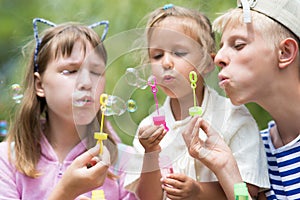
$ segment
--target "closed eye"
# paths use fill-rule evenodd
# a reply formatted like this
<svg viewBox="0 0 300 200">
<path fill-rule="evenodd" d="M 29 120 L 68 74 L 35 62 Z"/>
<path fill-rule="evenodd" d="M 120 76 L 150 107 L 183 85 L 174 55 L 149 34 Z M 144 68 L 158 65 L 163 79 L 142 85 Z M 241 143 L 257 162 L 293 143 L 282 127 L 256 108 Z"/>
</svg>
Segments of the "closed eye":
<svg viewBox="0 0 300 200">
<path fill-rule="evenodd" d="M 179 57 L 182 57 L 187 55 L 187 52 L 176 52 L 172 53 Z"/>
<path fill-rule="evenodd" d="M 156 60 L 160 59 L 163 55 L 164 54 L 154 54 L 156 55 L 151 55 L 151 58 Z"/>
<path fill-rule="evenodd" d="M 234 47 L 236 50 L 240 50 L 244 48 L 243 47 L 246 45 L 243 43 L 238 44 L 234 45 Z"/>
<path fill-rule="evenodd" d="M 90 71 L 91 74 L 97 76 L 103 76 L 104 74 L 104 72 Z"/>
<path fill-rule="evenodd" d="M 62 70 L 60 73 L 64 75 L 73 74 L 77 72 L 79 70 L 70 70 L 64 69 L 66 70 Z"/>
</svg>

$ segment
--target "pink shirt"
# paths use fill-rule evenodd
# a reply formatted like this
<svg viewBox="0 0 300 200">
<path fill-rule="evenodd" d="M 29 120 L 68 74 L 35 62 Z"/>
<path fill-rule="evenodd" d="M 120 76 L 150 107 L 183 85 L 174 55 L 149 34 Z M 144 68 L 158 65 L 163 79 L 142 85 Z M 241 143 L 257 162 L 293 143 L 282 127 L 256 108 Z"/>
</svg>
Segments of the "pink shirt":
<svg viewBox="0 0 300 200">
<path fill-rule="evenodd" d="M 26 176 L 16 170 L 14 166 L 8 160 L 8 142 L 0 142 L 0 199 L 7 199 L 42 200 L 47 198 L 55 186 L 61 178 L 66 169 L 78 155 L 82 154 L 86 150 L 83 142 L 74 147 L 69 153 L 63 162 L 64 163 L 59 163 L 57 156 L 44 135 L 41 140 L 42 151 L 42 155 L 36 168 L 43 174 L 39 177 L 34 179 Z M 103 189 L 107 200 L 134 200 L 136 199 L 135 195 L 127 191 L 123 187 L 124 178 L 124 173 L 122 169 L 122 164 L 120 163 L 120 159 L 125 159 L 119 156 L 118 169 L 117 171 L 115 166 L 110 168 L 115 170 L 112 172 L 120 176 L 120 179 L 114 180 L 107 178 L 104 183 L 99 189 Z M 84 195 L 91 198 L 91 192 L 84 194 Z M 130 148 L 129 146 L 125 148 Z M 120 144 L 121 146 L 125 146 Z"/>
</svg>

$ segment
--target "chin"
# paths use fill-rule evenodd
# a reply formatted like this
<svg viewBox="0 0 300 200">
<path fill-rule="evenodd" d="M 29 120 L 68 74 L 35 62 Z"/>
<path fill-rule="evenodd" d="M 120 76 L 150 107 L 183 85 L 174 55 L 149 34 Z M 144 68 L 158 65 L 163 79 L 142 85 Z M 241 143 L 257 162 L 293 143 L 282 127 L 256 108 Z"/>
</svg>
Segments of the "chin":
<svg viewBox="0 0 300 200">
<path fill-rule="evenodd" d="M 243 100 L 244 99 L 239 98 L 229 97 L 231 101 L 232 104 L 236 106 L 240 106 L 241 105 L 246 103 L 248 103 Z"/>
<path fill-rule="evenodd" d="M 85 119 L 74 119 L 75 125 L 78 126 L 85 126 L 90 124 L 93 120 L 94 119 L 89 120 Z"/>
<path fill-rule="evenodd" d="M 92 113 L 78 113 L 73 116 L 75 124 L 78 125 L 87 125 L 91 123 L 95 118 L 95 114 L 94 116 Z"/>
</svg>

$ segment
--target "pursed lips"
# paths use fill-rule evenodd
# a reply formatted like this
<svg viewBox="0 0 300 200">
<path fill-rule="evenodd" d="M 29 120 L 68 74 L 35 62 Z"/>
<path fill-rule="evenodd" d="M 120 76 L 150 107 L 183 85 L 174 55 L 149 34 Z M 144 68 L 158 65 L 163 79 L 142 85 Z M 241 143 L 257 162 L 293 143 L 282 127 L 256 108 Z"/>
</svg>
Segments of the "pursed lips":
<svg viewBox="0 0 300 200">
<path fill-rule="evenodd" d="M 87 105 L 92 105 L 94 102 L 93 98 L 91 96 L 85 95 L 87 96 L 77 97 L 73 97 L 73 105 L 76 107 L 81 107 Z"/>
<path fill-rule="evenodd" d="M 163 78 L 163 82 L 168 83 L 176 79 L 175 78 L 175 77 L 171 75 L 164 75 Z"/>
<path fill-rule="evenodd" d="M 219 86 L 222 88 L 224 88 L 226 83 L 230 82 L 229 81 L 229 78 L 226 76 L 220 73 L 218 75 L 219 82 Z"/>
</svg>

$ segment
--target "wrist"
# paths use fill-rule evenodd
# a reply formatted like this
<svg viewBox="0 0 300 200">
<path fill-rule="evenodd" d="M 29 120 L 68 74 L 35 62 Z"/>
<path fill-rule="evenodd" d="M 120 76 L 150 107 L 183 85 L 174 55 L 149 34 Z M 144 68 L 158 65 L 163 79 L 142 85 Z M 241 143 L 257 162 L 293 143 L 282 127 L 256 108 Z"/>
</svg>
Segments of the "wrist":
<svg viewBox="0 0 300 200">
<path fill-rule="evenodd" d="M 235 183 L 243 182 L 237 163 L 234 157 L 233 156 L 228 159 L 227 160 L 219 169 L 215 170 L 215 173 L 217 177 L 223 178 L 230 179 Z"/>
<path fill-rule="evenodd" d="M 151 152 L 147 153 L 145 152 L 143 160 L 143 172 L 150 172 L 154 171 L 159 170 L 159 152 L 157 151 L 153 151 L 155 152 Z"/>
</svg>

